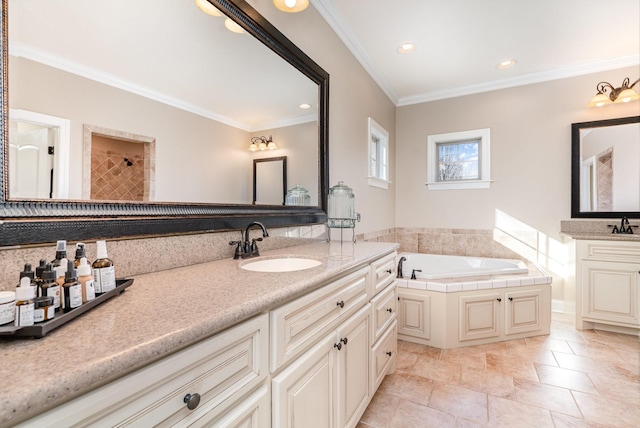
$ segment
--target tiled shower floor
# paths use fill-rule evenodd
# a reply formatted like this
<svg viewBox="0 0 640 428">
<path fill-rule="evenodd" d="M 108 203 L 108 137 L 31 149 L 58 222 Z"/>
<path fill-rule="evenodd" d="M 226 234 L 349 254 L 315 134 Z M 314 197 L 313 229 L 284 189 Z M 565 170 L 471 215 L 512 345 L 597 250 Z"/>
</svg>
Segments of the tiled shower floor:
<svg viewBox="0 0 640 428">
<path fill-rule="evenodd" d="M 638 337 L 592 330 L 582 331 L 576 330 L 564 315 L 554 313 L 550 335 L 493 344 L 446 350 L 399 341 L 396 373 L 386 377 L 360 421 L 359 428 L 408 427 L 591 427 L 640 427 L 640 342 Z"/>
</svg>

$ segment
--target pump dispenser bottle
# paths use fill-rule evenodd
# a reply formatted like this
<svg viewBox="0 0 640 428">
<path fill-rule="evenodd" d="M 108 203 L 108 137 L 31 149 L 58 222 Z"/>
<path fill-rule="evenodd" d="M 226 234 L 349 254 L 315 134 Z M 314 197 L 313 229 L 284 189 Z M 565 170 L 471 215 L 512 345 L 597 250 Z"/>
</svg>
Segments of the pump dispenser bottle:
<svg viewBox="0 0 640 428">
<path fill-rule="evenodd" d="M 56 281 L 56 273 L 53 268 L 52 264 L 47 264 L 42 274 L 42 283 L 40 287 L 41 296 L 49 297 L 53 297 L 53 305 L 55 311 L 59 311 L 61 307 L 61 298 L 60 285 Z"/>
<path fill-rule="evenodd" d="M 78 281 L 82 287 L 82 304 L 95 299 L 95 295 L 94 280 L 92 274 L 92 268 L 88 263 L 86 258 L 82 257 L 78 266 L 77 271 L 78 277 Z"/>
<path fill-rule="evenodd" d="M 60 260 L 60 265 L 56 266 L 52 263 L 55 273 L 56 271 L 56 282 L 62 287 L 65 281 L 65 275 L 68 268 L 68 262 L 66 258 L 64 258 Z"/>
<path fill-rule="evenodd" d="M 37 288 L 37 297 L 41 296 L 41 286 L 43 282 L 42 275 L 46 267 L 46 261 L 45 259 L 41 259 L 38 266 L 36 267 L 35 272 L 35 281 Z"/>
<path fill-rule="evenodd" d="M 66 251 L 66 241 L 64 240 L 58 240 L 56 246 L 56 254 L 55 259 L 51 261 L 51 262 L 55 268 L 56 267 L 62 265 L 66 265 L 66 262 L 62 264 L 62 260 L 67 258 Z"/>
<path fill-rule="evenodd" d="M 96 295 L 108 292 L 116 288 L 115 271 L 113 263 L 108 257 L 106 246 L 106 241 L 96 241 L 97 251 L 97 259 L 92 263 L 95 291 Z"/>
<path fill-rule="evenodd" d="M 15 326 L 30 326 L 34 324 L 34 299 L 36 295 L 35 287 L 31 283 L 31 279 L 27 276 L 22 276 L 19 285 L 16 289 L 16 298 L 15 307 L 16 311 L 15 318 Z"/>
<path fill-rule="evenodd" d="M 77 243 L 76 245 L 74 266 L 77 269 L 80 263 L 81 258 L 85 257 L 86 259 L 86 251 L 85 244 L 83 243 Z"/>
<path fill-rule="evenodd" d="M 73 261 L 69 260 L 67 270 L 65 274 L 65 281 L 63 287 L 63 311 L 68 312 L 82 305 L 82 285 L 79 283 Z"/>
</svg>

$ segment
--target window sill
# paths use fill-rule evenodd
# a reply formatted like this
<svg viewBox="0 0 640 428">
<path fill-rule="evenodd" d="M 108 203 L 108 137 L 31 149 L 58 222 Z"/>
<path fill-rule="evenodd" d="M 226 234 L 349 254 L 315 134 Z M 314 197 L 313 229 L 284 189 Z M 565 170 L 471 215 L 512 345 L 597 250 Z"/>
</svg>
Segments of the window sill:
<svg viewBox="0 0 640 428">
<path fill-rule="evenodd" d="M 368 185 L 374 187 L 376 187 L 384 189 L 388 189 L 389 185 L 391 182 L 387 180 L 375 177 L 368 177 Z"/>
<path fill-rule="evenodd" d="M 429 190 L 447 190 L 470 189 L 477 189 L 490 188 L 492 180 L 476 180 L 472 181 L 448 182 L 436 182 L 426 183 Z"/>
</svg>

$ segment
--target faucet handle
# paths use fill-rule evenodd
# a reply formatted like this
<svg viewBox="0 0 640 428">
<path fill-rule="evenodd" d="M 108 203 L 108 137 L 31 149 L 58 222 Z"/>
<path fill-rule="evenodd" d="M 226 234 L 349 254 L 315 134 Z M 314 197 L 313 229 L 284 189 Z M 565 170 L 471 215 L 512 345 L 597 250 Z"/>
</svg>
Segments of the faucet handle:
<svg viewBox="0 0 640 428">
<path fill-rule="evenodd" d="M 240 259 L 244 253 L 242 246 L 242 241 L 231 241 L 230 240 L 229 245 L 236 245 L 236 247 L 234 255 L 234 259 Z"/>
</svg>

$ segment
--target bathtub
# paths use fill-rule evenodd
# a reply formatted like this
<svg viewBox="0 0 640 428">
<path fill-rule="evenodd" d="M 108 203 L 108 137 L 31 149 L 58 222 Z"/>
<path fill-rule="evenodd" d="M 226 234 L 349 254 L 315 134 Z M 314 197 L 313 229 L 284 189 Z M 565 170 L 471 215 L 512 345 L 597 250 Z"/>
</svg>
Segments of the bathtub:
<svg viewBox="0 0 640 428">
<path fill-rule="evenodd" d="M 491 275 L 514 274 L 519 274 L 528 273 L 528 268 L 521 260 L 486 258 L 478 257 L 409 253 L 399 253 L 398 260 L 402 257 L 407 258 L 403 263 L 402 273 L 404 278 L 410 279 L 413 270 L 421 270 L 421 272 L 415 272 L 417 279 L 424 279 L 429 280 L 443 278 L 454 278 Z"/>
</svg>

